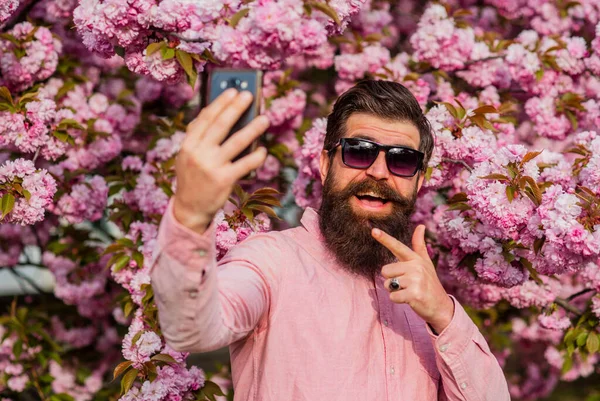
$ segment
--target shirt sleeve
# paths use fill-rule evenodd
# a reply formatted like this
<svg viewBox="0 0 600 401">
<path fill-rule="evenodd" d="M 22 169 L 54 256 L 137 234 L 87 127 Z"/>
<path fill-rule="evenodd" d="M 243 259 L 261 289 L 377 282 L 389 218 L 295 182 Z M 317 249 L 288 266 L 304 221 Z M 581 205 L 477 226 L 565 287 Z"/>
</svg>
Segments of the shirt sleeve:
<svg viewBox="0 0 600 401">
<path fill-rule="evenodd" d="M 441 374 L 439 401 L 511 401 L 506 380 L 501 368 L 495 356 L 491 352 L 485 339 L 458 301 L 451 295 L 455 306 L 453 318 L 448 326 L 438 335 L 434 334 L 430 327 L 426 325 L 436 353 L 436 363 Z"/>
<path fill-rule="evenodd" d="M 213 222 L 202 236 L 177 222 L 173 212 L 173 201 L 171 200 L 161 221 L 150 269 L 151 280 L 157 307 L 160 327 L 167 343 L 176 351 L 205 352 L 221 348 L 243 338 L 256 328 L 268 307 L 271 295 L 270 278 L 256 266 L 264 264 L 251 262 L 261 244 L 254 236 L 245 240 L 244 246 L 235 246 L 218 264 L 216 258 L 215 231 Z"/>
</svg>

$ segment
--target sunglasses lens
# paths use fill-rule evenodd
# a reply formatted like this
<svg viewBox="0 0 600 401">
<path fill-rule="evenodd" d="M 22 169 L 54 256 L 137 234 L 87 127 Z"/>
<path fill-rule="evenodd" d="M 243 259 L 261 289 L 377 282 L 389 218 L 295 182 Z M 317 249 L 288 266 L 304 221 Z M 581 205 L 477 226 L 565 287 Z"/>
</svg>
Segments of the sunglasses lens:
<svg viewBox="0 0 600 401">
<path fill-rule="evenodd" d="M 416 151 L 410 149 L 398 148 L 393 148 L 388 152 L 387 159 L 388 167 L 392 173 L 401 176 L 409 177 L 415 174 L 421 163 L 421 155 Z"/>
<path fill-rule="evenodd" d="M 353 168 L 368 168 L 375 160 L 377 158 L 379 149 L 376 145 L 365 141 L 357 140 L 346 140 L 343 150 L 343 159 L 345 164 Z"/>
</svg>

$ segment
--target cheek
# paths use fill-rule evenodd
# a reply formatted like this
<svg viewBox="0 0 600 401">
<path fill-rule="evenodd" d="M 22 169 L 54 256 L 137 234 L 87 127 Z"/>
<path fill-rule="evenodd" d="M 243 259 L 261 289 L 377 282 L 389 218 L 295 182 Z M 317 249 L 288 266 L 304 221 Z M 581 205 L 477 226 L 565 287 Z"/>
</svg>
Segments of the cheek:
<svg viewBox="0 0 600 401">
<path fill-rule="evenodd" d="M 407 197 L 412 196 L 416 188 L 417 184 L 417 178 L 416 174 L 414 178 L 408 179 L 397 177 L 394 178 L 394 184 L 397 190 L 402 196 Z"/>
</svg>

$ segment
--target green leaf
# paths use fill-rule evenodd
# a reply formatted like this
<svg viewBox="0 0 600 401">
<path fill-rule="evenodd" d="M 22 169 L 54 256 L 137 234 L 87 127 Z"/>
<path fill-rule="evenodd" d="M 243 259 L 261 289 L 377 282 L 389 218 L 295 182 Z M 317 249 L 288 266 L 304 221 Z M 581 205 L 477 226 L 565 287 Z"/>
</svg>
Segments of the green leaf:
<svg viewBox="0 0 600 401">
<path fill-rule="evenodd" d="M 568 110 L 565 110 L 565 114 L 566 116 L 569 120 L 572 126 L 573 130 L 577 130 L 578 128 L 578 123 L 576 115 L 572 111 Z"/>
<path fill-rule="evenodd" d="M 18 360 L 19 359 L 23 349 L 23 343 L 21 339 L 17 339 L 13 345 L 13 353 L 14 357 Z"/>
<path fill-rule="evenodd" d="M 458 193 L 453 196 L 446 201 L 447 204 L 452 204 L 458 202 L 466 202 L 468 201 L 468 197 L 466 193 L 462 192 Z"/>
<path fill-rule="evenodd" d="M 125 361 L 116 366 L 118 367 L 116 367 L 114 370 L 113 375 L 113 380 L 115 379 L 126 371 L 133 363 L 132 361 Z"/>
<path fill-rule="evenodd" d="M 146 48 L 146 56 L 152 55 L 154 53 L 158 51 L 164 46 L 167 44 L 163 41 L 159 42 L 150 43 Z"/>
<path fill-rule="evenodd" d="M 2 219 L 9 213 L 13 210 L 14 205 L 15 201 L 15 196 L 10 193 L 5 193 L 0 200 L 0 208 L 2 212 L 2 217 L 1 215 L 0 219 Z"/>
<path fill-rule="evenodd" d="M 265 213 L 269 216 L 276 219 L 281 220 L 281 219 L 275 212 L 271 207 L 264 205 L 254 205 L 250 207 L 251 209 L 260 211 Z"/>
<path fill-rule="evenodd" d="M 507 186 L 506 189 L 506 194 L 509 201 L 510 202 L 512 202 L 515 196 L 516 190 L 515 192 L 515 188 L 511 186 Z"/>
<path fill-rule="evenodd" d="M 593 354 L 597 352 L 600 346 L 600 341 L 599 336 L 595 333 L 590 332 L 587 339 L 586 344 L 587 351 L 591 354 Z"/>
<path fill-rule="evenodd" d="M 29 201 L 31 197 L 31 193 L 28 190 L 24 189 L 23 190 L 23 195 L 27 201 Z"/>
<path fill-rule="evenodd" d="M 132 257 L 133 255 L 133 258 L 139 268 L 142 268 L 144 263 L 144 258 L 142 253 L 138 251 L 134 251 Z"/>
<path fill-rule="evenodd" d="M 583 331 L 577 336 L 576 341 L 578 347 L 582 347 L 585 343 L 586 345 L 586 341 L 589 335 L 589 332 L 585 331 Z"/>
<path fill-rule="evenodd" d="M 217 384 L 211 381 L 207 380 L 201 390 L 201 394 L 205 397 L 207 398 L 211 401 L 216 401 L 215 395 L 216 396 L 223 396 L 225 395 Z"/>
<path fill-rule="evenodd" d="M 190 76 L 195 72 L 194 70 L 193 61 L 191 57 L 187 52 L 177 49 L 176 48 L 175 53 L 176 57 L 179 63 L 182 67 L 188 76 Z"/>
<path fill-rule="evenodd" d="M 524 164 L 532 160 L 536 157 L 542 153 L 542 151 L 539 151 L 535 152 L 528 152 L 523 158 L 521 162 L 523 164 Z"/>
<path fill-rule="evenodd" d="M 73 139 L 67 132 L 61 131 L 53 131 L 52 135 L 62 142 L 68 143 L 70 144 L 74 144 L 74 140 Z"/>
<path fill-rule="evenodd" d="M 494 106 L 490 105 L 486 105 L 482 106 L 473 110 L 473 113 L 480 114 L 494 113 L 498 113 L 498 111 Z"/>
<path fill-rule="evenodd" d="M 450 204 L 447 210 L 450 211 L 455 210 L 464 211 L 473 209 L 471 207 L 471 206 L 464 202 L 457 202 Z"/>
<path fill-rule="evenodd" d="M 122 237 L 118 239 L 117 238 L 116 243 L 123 245 L 123 246 L 128 248 L 132 248 L 136 245 L 135 244 L 130 238 L 124 237 Z"/>
<path fill-rule="evenodd" d="M 562 368 L 562 373 L 563 375 L 571 370 L 573 365 L 573 361 L 572 356 L 568 355 L 565 358 Z"/>
<path fill-rule="evenodd" d="M 167 47 L 163 47 L 162 49 L 161 47 L 161 55 L 163 60 L 169 60 L 175 57 L 175 49 Z"/>
<path fill-rule="evenodd" d="M 140 338 L 143 333 L 143 331 L 138 331 L 134 336 L 131 341 L 134 346 Z"/>
<path fill-rule="evenodd" d="M 75 128 L 80 130 L 84 130 L 85 128 L 80 123 L 73 119 L 65 119 L 61 120 L 57 127 L 58 130 L 63 130 L 69 128 Z"/>
<path fill-rule="evenodd" d="M 510 181 L 510 178 L 505 175 L 501 174 L 495 174 L 490 174 L 486 176 L 481 176 L 477 178 L 486 179 L 490 179 L 502 181 Z"/>
<path fill-rule="evenodd" d="M 229 21 L 229 25 L 234 28 L 236 27 L 240 20 L 246 16 L 249 12 L 249 8 L 242 8 L 231 17 Z"/>
<path fill-rule="evenodd" d="M 158 354 L 151 357 L 151 360 L 156 361 L 158 361 L 168 363 L 177 363 L 177 362 L 171 355 L 165 354 Z"/>
<path fill-rule="evenodd" d="M 127 393 L 131 388 L 139 372 L 139 369 L 133 369 L 129 370 L 123 377 L 121 381 L 121 395 L 123 395 Z"/>
<path fill-rule="evenodd" d="M 124 316 L 127 317 L 131 314 L 135 306 L 133 302 L 129 301 L 124 305 L 123 310 Z"/>
<path fill-rule="evenodd" d="M 3 99 L 7 101 L 10 105 L 14 106 L 14 102 L 11 94 L 9 90 L 6 86 L 1 86 L 0 89 L 0 99 Z"/>
<path fill-rule="evenodd" d="M 124 254 L 120 257 L 119 257 L 115 263 L 114 271 L 115 273 L 123 269 L 128 264 L 130 260 L 130 256 Z"/>
</svg>

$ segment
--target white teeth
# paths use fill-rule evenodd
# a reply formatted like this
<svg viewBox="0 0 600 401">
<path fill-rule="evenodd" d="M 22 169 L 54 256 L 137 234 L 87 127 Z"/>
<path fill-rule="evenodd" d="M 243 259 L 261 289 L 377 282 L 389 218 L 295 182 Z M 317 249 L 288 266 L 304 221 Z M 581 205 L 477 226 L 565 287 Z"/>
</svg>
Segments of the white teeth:
<svg viewBox="0 0 600 401">
<path fill-rule="evenodd" d="M 373 193 L 374 192 L 368 192 L 364 193 L 360 193 L 356 195 L 359 196 L 369 196 L 385 200 L 386 199 L 382 197 Z"/>
</svg>

